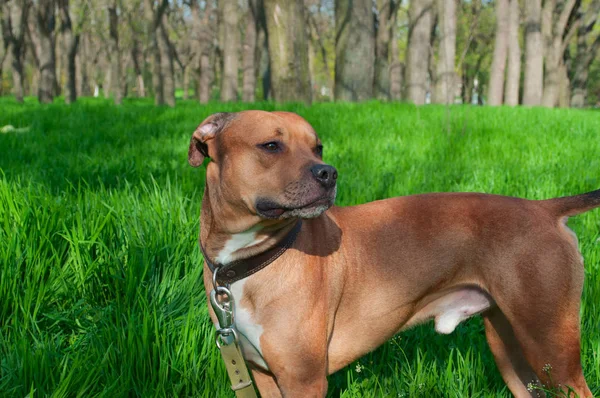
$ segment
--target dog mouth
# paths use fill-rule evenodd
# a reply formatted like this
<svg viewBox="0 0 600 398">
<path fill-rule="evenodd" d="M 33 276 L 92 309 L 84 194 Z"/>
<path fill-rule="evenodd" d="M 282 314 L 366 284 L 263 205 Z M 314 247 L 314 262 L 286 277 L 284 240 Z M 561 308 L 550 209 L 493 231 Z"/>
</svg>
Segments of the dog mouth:
<svg viewBox="0 0 600 398">
<path fill-rule="evenodd" d="M 306 203 L 299 205 L 283 205 L 270 199 L 265 199 L 261 198 L 256 201 L 256 209 L 259 216 L 270 219 L 289 218 L 293 217 L 306 218 L 314 218 L 321 214 L 335 203 L 335 189 L 330 193 L 326 194 Z"/>
</svg>

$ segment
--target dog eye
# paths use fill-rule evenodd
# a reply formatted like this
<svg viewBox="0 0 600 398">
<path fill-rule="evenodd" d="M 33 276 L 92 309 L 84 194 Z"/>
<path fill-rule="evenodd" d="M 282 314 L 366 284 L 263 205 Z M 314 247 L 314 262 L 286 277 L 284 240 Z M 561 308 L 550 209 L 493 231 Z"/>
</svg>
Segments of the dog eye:
<svg viewBox="0 0 600 398">
<path fill-rule="evenodd" d="M 317 156 L 322 157 L 323 153 L 323 145 L 318 144 L 315 150 L 315 151 L 317 155 Z"/>
<path fill-rule="evenodd" d="M 281 150 L 281 146 L 279 142 L 274 141 L 272 142 L 268 142 L 264 144 L 261 145 L 262 148 L 269 152 L 276 153 L 274 152 L 278 152 Z"/>
</svg>

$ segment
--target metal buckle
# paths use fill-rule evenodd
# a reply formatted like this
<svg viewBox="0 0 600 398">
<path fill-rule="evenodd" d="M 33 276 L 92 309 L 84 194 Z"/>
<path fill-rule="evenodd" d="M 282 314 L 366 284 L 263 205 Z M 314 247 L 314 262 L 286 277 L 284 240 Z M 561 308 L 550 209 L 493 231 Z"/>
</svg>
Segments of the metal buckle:
<svg viewBox="0 0 600 398">
<path fill-rule="evenodd" d="M 233 343 L 227 341 L 227 339 L 231 334 L 233 337 L 233 341 L 236 345 L 238 342 L 238 335 L 235 329 L 233 328 L 227 328 L 223 329 L 218 329 L 216 333 L 216 337 L 215 341 L 216 345 L 220 350 L 223 344 L 224 345 L 229 345 Z"/>
<path fill-rule="evenodd" d="M 211 305 L 219 323 L 219 327 L 222 329 L 231 328 L 234 323 L 234 317 L 233 308 L 234 302 L 232 294 L 227 288 L 218 285 L 217 290 L 212 290 L 210 294 L 210 299 Z M 221 300 L 218 299 L 219 295 L 221 297 L 227 296 Z"/>
<path fill-rule="evenodd" d="M 213 273 L 213 289 L 210 294 L 210 299 L 211 305 L 219 323 L 219 327 L 217 330 L 217 343 L 221 337 L 233 334 L 236 341 L 237 341 L 237 335 L 234 329 L 234 299 L 232 294 L 228 287 L 217 285 L 217 274 L 219 270 L 218 266 Z"/>
</svg>

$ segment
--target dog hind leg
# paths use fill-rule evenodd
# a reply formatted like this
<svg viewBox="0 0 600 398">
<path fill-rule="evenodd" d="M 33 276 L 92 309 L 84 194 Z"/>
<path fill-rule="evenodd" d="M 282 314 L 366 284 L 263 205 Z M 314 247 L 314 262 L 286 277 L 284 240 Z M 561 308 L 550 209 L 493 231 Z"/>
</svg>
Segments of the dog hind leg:
<svg viewBox="0 0 600 398">
<path fill-rule="evenodd" d="M 495 359 L 498 368 L 506 384 L 515 397 L 519 398 L 530 397 L 543 397 L 546 395 L 542 391 L 531 389 L 531 385 L 539 385 L 539 380 L 527 362 L 515 336 L 512 328 L 505 316 L 496 306 L 483 314 L 487 341 Z"/>
<path fill-rule="evenodd" d="M 582 398 L 593 397 L 585 380 L 581 364 L 580 347 L 580 304 L 583 285 L 583 266 L 575 246 L 561 246 L 562 242 L 558 242 L 553 246 L 559 248 L 559 252 L 550 253 L 550 257 L 534 258 L 529 263 L 530 270 L 543 270 L 545 283 L 536 289 L 532 289 L 524 285 L 521 289 L 513 290 L 517 295 L 503 297 L 501 302 L 496 300 L 512 330 L 526 360 L 541 382 L 548 388 L 562 390 L 564 395 L 569 396 L 569 391 L 573 391 Z"/>
<path fill-rule="evenodd" d="M 521 321 L 513 322 L 515 335 L 521 346 L 526 359 L 544 385 L 561 390 L 568 396 L 578 396 L 582 398 L 593 397 L 584 377 L 581 364 L 580 351 L 579 303 L 572 305 L 568 313 L 546 321 L 537 323 L 534 327 Z M 574 391 L 577 395 L 569 395 L 569 391 Z"/>
</svg>

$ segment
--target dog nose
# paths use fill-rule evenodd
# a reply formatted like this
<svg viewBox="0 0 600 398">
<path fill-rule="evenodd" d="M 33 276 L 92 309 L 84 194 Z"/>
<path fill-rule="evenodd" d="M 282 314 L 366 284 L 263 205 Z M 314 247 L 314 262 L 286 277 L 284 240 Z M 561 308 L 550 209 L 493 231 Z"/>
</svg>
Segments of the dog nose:
<svg viewBox="0 0 600 398">
<path fill-rule="evenodd" d="M 334 167 L 327 165 L 322 164 L 318 164 L 311 167 L 311 171 L 313 175 L 317 180 L 320 184 L 326 188 L 330 188 L 334 186 L 336 182 L 337 178 L 337 171 Z"/>
</svg>

